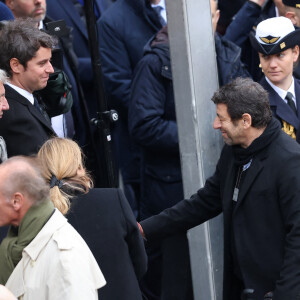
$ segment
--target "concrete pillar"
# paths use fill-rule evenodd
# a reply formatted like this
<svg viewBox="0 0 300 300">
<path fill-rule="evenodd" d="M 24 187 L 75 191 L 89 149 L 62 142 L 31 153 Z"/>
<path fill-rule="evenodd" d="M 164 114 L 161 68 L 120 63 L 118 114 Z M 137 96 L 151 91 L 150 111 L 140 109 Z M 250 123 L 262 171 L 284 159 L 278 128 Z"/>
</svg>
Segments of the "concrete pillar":
<svg viewBox="0 0 300 300">
<path fill-rule="evenodd" d="M 204 185 L 205 179 L 213 174 L 220 152 L 222 143 L 219 133 L 214 131 L 212 126 L 215 115 L 215 106 L 210 99 L 218 87 L 217 72 L 214 43 L 211 20 L 210 4 L 209 0 L 166 0 L 168 20 L 168 24 L 171 53 L 175 100 L 179 136 L 183 179 L 185 197 L 188 198 Z M 188 235 L 190 250 L 195 300 L 222 300 L 223 245 L 223 234 L 222 215 L 189 231 Z"/>
</svg>

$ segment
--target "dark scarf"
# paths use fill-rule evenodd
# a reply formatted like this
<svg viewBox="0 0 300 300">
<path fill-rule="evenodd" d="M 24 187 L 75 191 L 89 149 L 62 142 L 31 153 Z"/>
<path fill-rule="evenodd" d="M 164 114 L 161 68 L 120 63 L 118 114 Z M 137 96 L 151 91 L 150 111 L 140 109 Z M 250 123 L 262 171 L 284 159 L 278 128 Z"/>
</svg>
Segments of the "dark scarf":
<svg viewBox="0 0 300 300">
<path fill-rule="evenodd" d="M 246 148 L 242 148 L 242 147 L 238 145 L 232 146 L 233 152 L 234 152 L 235 162 L 236 165 L 244 165 L 248 163 L 254 156 L 264 149 L 280 134 L 281 128 L 280 124 L 276 119 L 272 118 L 272 119 L 262 134 L 252 142 L 250 146 Z"/>
<path fill-rule="evenodd" d="M 54 204 L 49 200 L 45 200 L 47 201 L 43 201 L 38 205 L 31 206 L 23 218 L 19 226 L 20 227 L 10 227 L 6 238 L 2 242 L 0 246 L 0 284 L 5 284 L 16 266 L 22 258 L 22 254 L 23 250 L 36 236 L 47 222 L 51 216 L 54 210 Z"/>
</svg>

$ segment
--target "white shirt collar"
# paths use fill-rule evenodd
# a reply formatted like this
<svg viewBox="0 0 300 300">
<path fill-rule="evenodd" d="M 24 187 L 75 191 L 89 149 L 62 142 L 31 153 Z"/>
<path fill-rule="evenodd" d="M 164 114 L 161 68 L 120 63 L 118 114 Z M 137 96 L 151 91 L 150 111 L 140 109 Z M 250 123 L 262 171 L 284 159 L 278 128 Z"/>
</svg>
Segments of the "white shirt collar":
<svg viewBox="0 0 300 300">
<path fill-rule="evenodd" d="M 155 7 L 160 6 L 164 9 L 166 9 L 165 2 L 165 0 L 161 0 L 158 4 L 151 4 L 152 7 Z"/>
<path fill-rule="evenodd" d="M 39 23 L 39 24 L 38 28 L 41 29 L 45 28 L 44 27 L 43 21 L 42 19 Z"/>
<path fill-rule="evenodd" d="M 161 14 L 161 15 L 166 22 L 167 22 L 167 18 L 166 9 L 165 0 L 161 0 L 158 4 L 154 5 L 155 4 L 151 4 L 152 7 L 158 7 L 158 6 L 162 7 Z"/>
<path fill-rule="evenodd" d="M 32 94 L 25 90 L 17 86 L 12 84 L 9 82 L 5 83 L 15 90 L 24 97 L 33 105 L 34 103 L 34 98 Z"/>
<path fill-rule="evenodd" d="M 276 86 L 266 77 L 265 78 L 266 80 L 279 96 L 287 103 L 287 100 L 285 98 L 288 92 L 290 92 L 293 96 L 293 101 L 294 101 L 296 106 L 297 106 L 296 101 L 295 92 L 295 88 L 294 79 L 292 76 L 292 82 L 288 90 L 286 91 Z"/>
</svg>

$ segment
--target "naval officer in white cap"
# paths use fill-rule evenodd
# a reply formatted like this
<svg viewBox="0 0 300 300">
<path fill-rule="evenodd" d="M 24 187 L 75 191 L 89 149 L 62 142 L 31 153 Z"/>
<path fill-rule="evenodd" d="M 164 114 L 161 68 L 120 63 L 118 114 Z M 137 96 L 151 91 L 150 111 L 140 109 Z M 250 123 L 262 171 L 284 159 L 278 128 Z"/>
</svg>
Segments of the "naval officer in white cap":
<svg viewBox="0 0 300 300">
<path fill-rule="evenodd" d="M 300 81 L 293 77 L 293 70 L 298 61 L 299 55 L 300 29 L 295 29 L 290 19 L 283 17 L 277 17 L 265 20 L 258 24 L 255 35 L 253 33 L 250 37 L 252 46 L 259 52 L 260 64 L 265 76 L 259 83 L 269 92 L 269 98 L 270 104 L 273 114 L 281 123 L 282 129 L 293 138 L 300 142 Z"/>
</svg>

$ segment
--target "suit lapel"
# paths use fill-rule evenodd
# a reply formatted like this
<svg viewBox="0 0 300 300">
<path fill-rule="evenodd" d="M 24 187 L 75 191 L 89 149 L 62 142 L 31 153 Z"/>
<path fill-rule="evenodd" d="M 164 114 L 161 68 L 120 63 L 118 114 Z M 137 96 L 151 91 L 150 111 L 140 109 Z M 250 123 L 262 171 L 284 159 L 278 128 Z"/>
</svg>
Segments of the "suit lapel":
<svg viewBox="0 0 300 300">
<path fill-rule="evenodd" d="M 53 129 L 51 125 L 51 122 L 47 120 L 46 119 L 34 106 L 29 103 L 29 105 L 27 105 L 30 112 L 30 113 L 42 123 L 46 126 L 51 130 L 53 131 Z"/>
<path fill-rule="evenodd" d="M 54 133 L 54 131 L 51 125 L 45 118 L 26 98 L 21 95 L 16 91 L 14 89 L 7 85 L 5 85 L 5 89 L 6 95 L 8 99 L 13 99 L 13 100 L 18 102 L 27 107 L 30 113 L 44 125 L 50 130 Z"/>
<path fill-rule="evenodd" d="M 241 204 L 245 198 L 249 190 L 256 178 L 263 168 L 263 165 L 259 157 L 255 157 L 257 158 L 253 158 L 251 165 L 247 170 L 242 184 L 240 188 L 238 199 L 235 211 L 236 211 Z"/>
<path fill-rule="evenodd" d="M 276 92 L 269 84 L 264 77 L 261 82 L 260 82 L 265 89 L 269 92 L 269 99 L 270 105 L 271 107 L 275 107 L 276 111 L 276 115 L 281 119 L 285 121 L 293 126 L 297 129 L 299 128 L 300 122 L 296 115 L 292 110 L 282 99 Z M 299 100 L 297 100 L 297 105 L 298 109 L 300 109 L 298 103 Z M 296 88 L 299 88 L 298 84 Z M 297 95 L 296 93 L 296 98 L 298 99 Z M 300 96 L 300 90 L 299 93 L 299 98 Z"/>
<path fill-rule="evenodd" d="M 236 169 L 237 169 L 234 164 L 234 159 L 230 159 L 230 162 L 227 167 L 226 179 L 225 181 L 223 197 L 223 206 L 224 216 L 228 215 L 232 215 L 231 214 L 227 214 L 224 212 L 228 212 L 226 211 L 231 210 L 232 204 L 233 192 L 236 179 Z"/>
</svg>

